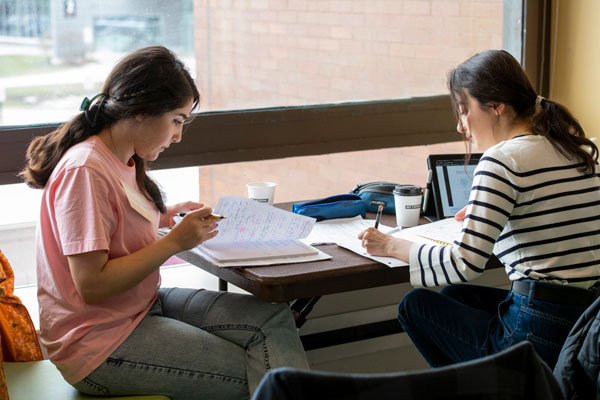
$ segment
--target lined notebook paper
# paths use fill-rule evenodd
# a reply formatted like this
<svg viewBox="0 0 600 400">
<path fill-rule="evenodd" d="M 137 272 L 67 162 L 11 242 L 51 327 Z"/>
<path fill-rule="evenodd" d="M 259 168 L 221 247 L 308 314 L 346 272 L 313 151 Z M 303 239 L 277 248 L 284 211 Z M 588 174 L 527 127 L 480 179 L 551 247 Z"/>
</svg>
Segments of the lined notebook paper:
<svg viewBox="0 0 600 400">
<path fill-rule="evenodd" d="M 314 225 L 315 219 L 283 210 L 241 197 L 228 196 L 221 198 L 214 212 L 227 218 L 218 222 L 219 235 L 197 247 L 201 251 L 216 261 L 221 262 L 247 261 L 308 256 L 318 254 L 318 250 L 298 240 L 308 236 Z"/>
<path fill-rule="evenodd" d="M 413 242 L 420 243 L 430 244 L 434 243 L 446 245 L 452 244 L 460 235 L 463 223 L 462 221 L 458 221 L 452 217 L 426 224 L 419 225 L 414 227 L 404 229 L 393 234 L 394 237 L 402 238 Z"/>
<path fill-rule="evenodd" d="M 297 240 L 275 240 L 271 241 L 243 242 L 233 245 L 226 243 L 207 244 L 198 247 L 200 250 L 217 261 L 222 262 L 263 260 L 273 258 L 284 258 L 305 256 L 319 254 L 316 249 Z"/>
</svg>

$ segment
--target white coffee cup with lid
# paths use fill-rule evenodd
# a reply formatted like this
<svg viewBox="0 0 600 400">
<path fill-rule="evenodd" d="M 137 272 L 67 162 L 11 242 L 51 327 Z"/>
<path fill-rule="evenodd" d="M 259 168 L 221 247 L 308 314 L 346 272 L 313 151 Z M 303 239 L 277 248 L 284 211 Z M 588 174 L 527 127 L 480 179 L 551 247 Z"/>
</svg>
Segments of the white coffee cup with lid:
<svg viewBox="0 0 600 400">
<path fill-rule="evenodd" d="M 264 203 L 269 205 L 273 205 L 274 197 L 274 193 L 276 184 L 272 182 L 252 182 L 247 184 L 248 194 L 249 198 L 258 202 Z"/>
<path fill-rule="evenodd" d="M 393 193 L 394 195 L 396 219 L 398 227 L 409 227 L 416 226 L 419 221 L 423 192 L 421 187 L 416 185 L 405 184 L 395 186 Z"/>
</svg>

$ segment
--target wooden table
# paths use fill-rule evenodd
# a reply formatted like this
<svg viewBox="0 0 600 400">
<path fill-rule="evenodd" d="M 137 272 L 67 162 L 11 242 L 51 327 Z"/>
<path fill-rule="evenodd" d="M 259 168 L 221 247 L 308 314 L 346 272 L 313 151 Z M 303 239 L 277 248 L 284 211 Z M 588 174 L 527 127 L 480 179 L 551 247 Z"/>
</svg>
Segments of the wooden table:
<svg viewBox="0 0 600 400">
<path fill-rule="evenodd" d="M 324 295 L 396 284 L 410 282 L 408 266 L 392 268 L 335 245 L 320 245 L 319 249 L 333 257 L 329 260 L 291 264 L 237 268 L 218 268 L 197 254 L 188 251 L 177 254 L 178 257 L 218 277 L 220 281 L 220 290 L 226 290 L 228 282 L 266 301 L 275 302 L 289 302 L 299 328 L 305 321 L 306 317 L 320 297 Z M 382 225 L 395 226 L 395 216 L 383 214 L 381 221 Z M 389 334 L 390 329 L 398 332 L 399 326 L 395 321 L 386 321 L 387 325 L 383 330 Z M 487 269 L 502 267 L 499 261 L 494 256 L 488 263 Z M 275 205 L 283 209 L 291 210 L 292 202 Z M 373 328 L 377 331 L 383 328 L 379 325 Z M 374 218 L 374 214 L 368 213 L 368 218 Z M 336 337 L 341 337 L 339 331 Z M 422 223 L 428 222 L 423 218 Z"/>
<path fill-rule="evenodd" d="M 266 301 L 277 302 L 283 302 L 335 293 L 395 284 L 409 281 L 408 268 L 392 268 L 333 244 L 316 246 L 322 251 L 332 256 L 331 259 L 311 262 L 239 268 L 221 268 L 214 265 L 195 253 L 188 251 L 177 254 L 178 257 L 194 265 L 203 269 L 224 281 L 232 284 Z M 395 226 L 395 216 L 383 214 L 381 221 L 382 225 Z M 291 210 L 291 203 L 276 205 L 283 209 Z"/>
</svg>

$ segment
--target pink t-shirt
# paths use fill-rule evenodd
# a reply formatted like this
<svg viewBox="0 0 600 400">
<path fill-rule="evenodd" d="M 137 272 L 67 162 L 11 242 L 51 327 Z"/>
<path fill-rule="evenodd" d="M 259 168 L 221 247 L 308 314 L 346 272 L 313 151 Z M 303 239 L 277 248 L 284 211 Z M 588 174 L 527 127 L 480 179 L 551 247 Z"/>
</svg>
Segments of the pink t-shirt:
<svg viewBox="0 0 600 400">
<path fill-rule="evenodd" d="M 136 286 L 126 292 L 92 305 L 84 303 L 73 283 L 66 256 L 98 250 L 106 250 L 110 259 L 130 254 L 154 242 L 156 238 L 159 220 L 159 212 L 153 203 L 141 195 L 135 182 L 135 166 L 123 164 L 98 137 L 93 136 L 69 149 L 58 163 L 43 191 L 39 226 L 37 232 L 37 258 L 38 298 L 40 313 L 41 341 L 46 348 L 50 359 L 58 368 L 69 383 L 77 383 L 99 366 L 131 333 L 155 301 L 160 283 L 160 274 L 158 269 Z"/>
</svg>

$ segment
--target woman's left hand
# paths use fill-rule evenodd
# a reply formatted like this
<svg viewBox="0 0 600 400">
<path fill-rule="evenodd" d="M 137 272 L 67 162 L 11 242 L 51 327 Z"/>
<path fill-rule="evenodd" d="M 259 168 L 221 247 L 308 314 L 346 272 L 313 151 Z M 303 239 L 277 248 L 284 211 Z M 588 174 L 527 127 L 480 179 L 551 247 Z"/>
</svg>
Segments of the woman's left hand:
<svg viewBox="0 0 600 400">
<path fill-rule="evenodd" d="M 204 205 L 201 203 L 190 201 L 188 201 L 167 206 L 167 213 L 161 214 L 160 219 L 159 228 L 172 228 L 175 224 L 174 217 L 181 212 L 187 212 L 202 208 Z"/>
</svg>

